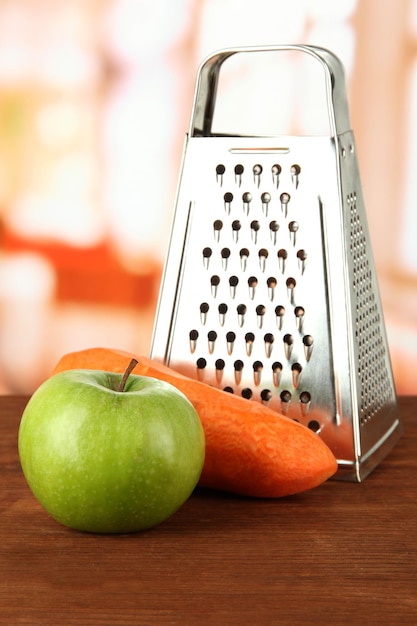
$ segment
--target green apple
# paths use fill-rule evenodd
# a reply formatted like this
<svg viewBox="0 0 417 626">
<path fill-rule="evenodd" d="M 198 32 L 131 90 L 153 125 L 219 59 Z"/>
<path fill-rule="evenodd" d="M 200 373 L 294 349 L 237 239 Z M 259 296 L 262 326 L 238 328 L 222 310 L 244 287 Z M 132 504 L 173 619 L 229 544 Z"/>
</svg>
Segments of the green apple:
<svg viewBox="0 0 417 626">
<path fill-rule="evenodd" d="M 70 370 L 56 374 L 48 379 L 34 392 L 23 413 L 19 429 L 18 442 L 20 460 L 25 478 L 34 495 L 50 515 L 59 522 L 73 529 L 101 533 L 127 533 L 149 528 L 165 520 L 179 508 L 191 494 L 199 479 L 203 467 L 205 451 L 204 431 L 195 409 L 186 397 L 172 385 L 152 378 L 140 376 L 92 370 Z"/>
</svg>

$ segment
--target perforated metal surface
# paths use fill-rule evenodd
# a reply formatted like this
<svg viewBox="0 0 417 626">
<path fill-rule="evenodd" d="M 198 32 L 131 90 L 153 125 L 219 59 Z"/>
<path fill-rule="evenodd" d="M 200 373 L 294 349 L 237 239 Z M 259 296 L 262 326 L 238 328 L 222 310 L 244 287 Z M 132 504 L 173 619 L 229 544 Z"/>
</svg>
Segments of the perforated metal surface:
<svg viewBox="0 0 417 626">
<path fill-rule="evenodd" d="M 176 310 L 168 359 L 177 362 L 184 359 L 195 368 L 194 374 L 201 380 L 250 399 L 257 400 L 318 428 L 316 419 L 309 421 L 309 411 L 317 389 L 317 364 L 321 375 L 331 378 L 330 361 L 319 356 L 330 352 L 320 220 L 319 196 L 310 195 L 305 185 L 308 180 L 308 164 L 294 163 L 288 147 L 283 154 L 226 153 L 220 164 L 215 160 L 205 164 L 205 172 L 200 171 L 200 178 L 205 190 L 204 197 L 189 197 L 188 204 L 192 206 L 187 241 L 187 262 L 182 269 L 181 284 L 181 299 Z"/>
<path fill-rule="evenodd" d="M 356 192 L 352 192 L 345 199 L 350 210 L 350 253 L 352 257 L 352 288 L 354 293 L 355 327 L 355 336 L 357 348 L 357 367 L 360 384 L 360 405 L 359 410 L 360 424 L 364 425 L 385 406 L 392 397 L 394 392 L 392 384 L 391 374 L 387 366 L 387 348 L 382 331 L 383 321 L 373 285 L 373 272 L 371 268 L 368 251 L 370 247 L 358 209 Z"/>
</svg>

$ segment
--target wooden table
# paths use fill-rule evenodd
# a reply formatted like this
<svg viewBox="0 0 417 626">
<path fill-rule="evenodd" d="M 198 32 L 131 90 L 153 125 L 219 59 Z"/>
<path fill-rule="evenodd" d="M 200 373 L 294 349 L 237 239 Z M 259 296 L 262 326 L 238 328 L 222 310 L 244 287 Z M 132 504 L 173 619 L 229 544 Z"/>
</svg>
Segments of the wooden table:
<svg viewBox="0 0 417 626">
<path fill-rule="evenodd" d="M 417 625 L 417 397 L 404 397 L 399 400 L 406 433 L 386 460 L 361 484 L 330 481 L 315 490 L 297 496 L 274 501 L 249 499 L 205 491 L 197 491 L 177 513 L 159 527 L 139 534 L 116 536 L 101 536 L 79 533 L 60 526 L 43 511 L 29 491 L 21 472 L 17 452 L 17 430 L 26 398 L 2 396 L 0 402 L 0 624 L 10 626 L 23 624 L 49 626 L 84 625 L 238 625 L 265 626 L 320 624 L 361 626 Z"/>
</svg>

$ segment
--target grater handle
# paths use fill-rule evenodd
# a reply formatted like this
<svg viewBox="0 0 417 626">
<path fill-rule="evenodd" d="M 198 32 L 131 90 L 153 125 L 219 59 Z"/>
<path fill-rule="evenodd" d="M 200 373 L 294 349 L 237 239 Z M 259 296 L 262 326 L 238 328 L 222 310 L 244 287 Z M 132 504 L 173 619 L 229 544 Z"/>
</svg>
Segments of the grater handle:
<svg viewBox="0 0 417 626">
<path fill-rule="evenodd" d="M 347 97 L 346 91 L 344 67 L 338 57 L 327 49 L 315 46 L 299 45 L 277 45 L 279 46 L 246 47 L 223 49 L 216 52 L 203 61 L 199 68 L 189 131 L 191 137 L 202 136 L 207 137 L 212 135 L 212 124 L 217 92 L 218 81 L 221 67 L 228 58 L 238 53 L 247 52 L 301 51 L 314 57 L 322 66 L 325 72 L 325 79 L 327 102 L 330 130 L 330 135 L 335 137 L 351 130 Z"/>
</svg>

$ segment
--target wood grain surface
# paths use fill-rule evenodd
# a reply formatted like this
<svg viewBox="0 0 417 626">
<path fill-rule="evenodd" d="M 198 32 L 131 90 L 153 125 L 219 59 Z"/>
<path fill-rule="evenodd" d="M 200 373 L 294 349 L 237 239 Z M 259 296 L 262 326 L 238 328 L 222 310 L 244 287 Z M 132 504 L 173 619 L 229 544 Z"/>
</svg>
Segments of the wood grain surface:
<svg viewBox="0 0 417 626">
<path fill-rule="evenodd" d="M 46 514 L 29 491 L 21 471 L 17 451 L 18 423 L 27 398 L 3 396 L 0 400 L 0 624 L 10 626 L 23 624 L 48 626 L 155 625 L 271 625 L 349 624 L 356 626 L 417 625 L 417 397 L 399 398 L 405 433 L 387 459 L 361 484 L 332 480 L 314 490 L 297 496 L 275 500 L 257 500 L 198 490 L 179 511 L 163 524 L 149 531 L 131 535 L 103 536 L 80 533 L 61 526 Z"/>
</svg>

